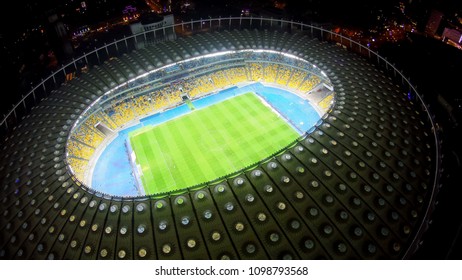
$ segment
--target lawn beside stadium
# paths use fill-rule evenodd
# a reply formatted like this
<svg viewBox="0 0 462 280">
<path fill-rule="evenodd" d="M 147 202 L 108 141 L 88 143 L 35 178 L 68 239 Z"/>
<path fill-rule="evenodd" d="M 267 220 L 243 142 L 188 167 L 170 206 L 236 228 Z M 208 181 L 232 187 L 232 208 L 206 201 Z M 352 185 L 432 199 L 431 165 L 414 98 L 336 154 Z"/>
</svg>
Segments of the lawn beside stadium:
<svg viewBox="0 0 462 280">
<path fill-rule="evenodd" d="M 153 127 L 144 127 L 129 134 L 129 140 L 136 157 L 136 161 L 142 171 L 141 180 L 146 194 L 154 194 L 182 189 L 217 178 L 241 169 L 266 157 L 284 147 L 297 138 L 299 134 L 283 119 L 270 109 L 255 93 L 246 93 L 207 107 Z"/>
</svg>

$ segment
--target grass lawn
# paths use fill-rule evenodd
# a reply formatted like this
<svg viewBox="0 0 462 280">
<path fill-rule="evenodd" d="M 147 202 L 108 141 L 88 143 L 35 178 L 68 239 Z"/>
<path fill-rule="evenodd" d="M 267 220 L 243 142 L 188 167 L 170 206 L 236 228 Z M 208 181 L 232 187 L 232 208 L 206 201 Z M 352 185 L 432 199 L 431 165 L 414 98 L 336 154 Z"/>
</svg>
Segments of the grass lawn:
<svg viewBox="0 0 462 280">
<path fill-rule="evenodd" d="M 254 93 L 246 93 L 198 110 L 154 127 L 145 127 L 129 134 L 129 141 L 136 156 L 136 160 L 141 169 L 142 174 L 141 178 L 146 194 L 154 194 L 182 189 L 201 183 L 212 180 L 224 175 L 234 172 L 265 158 L 295 140 L 299 135 L 285 120 L 280 117 L 270 108 Z"/>
</svg>

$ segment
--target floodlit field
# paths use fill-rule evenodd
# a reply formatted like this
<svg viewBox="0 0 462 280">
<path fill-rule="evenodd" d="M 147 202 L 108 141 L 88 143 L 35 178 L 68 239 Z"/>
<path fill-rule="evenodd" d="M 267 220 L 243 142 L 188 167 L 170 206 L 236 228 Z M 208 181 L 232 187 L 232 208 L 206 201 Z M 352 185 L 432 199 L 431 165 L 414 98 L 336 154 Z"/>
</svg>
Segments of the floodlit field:
<svg viewBox="0 0 462 280">
<path fill-rule="evenodd" d="M 254 93 L 246 93 L 199 110 L 195 110 L 188 114 L 154 127 L 145 127 L 130 134 L 129 139 L 132 148 L 136 155 L 136 162 L 142 171 L 141 180 L 146 194 L 154 194 L 187 188 L 193 185 L 212 180 L 241 169 L 266 157 L 284 147 L 300 135 L 269 107 Z"/>
</svg>

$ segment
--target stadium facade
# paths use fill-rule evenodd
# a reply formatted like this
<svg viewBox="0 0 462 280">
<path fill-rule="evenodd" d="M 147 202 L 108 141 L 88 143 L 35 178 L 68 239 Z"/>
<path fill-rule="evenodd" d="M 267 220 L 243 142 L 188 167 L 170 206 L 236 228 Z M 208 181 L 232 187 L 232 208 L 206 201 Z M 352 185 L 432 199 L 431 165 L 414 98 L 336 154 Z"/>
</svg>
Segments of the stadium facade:
<svg viewBox="0 0 462 280">
<path fill-rule="evenodd" d="M 315 26 L 285 20 L 240 17 L 207 19 L 167 26 L 113 42 L 74 60 L 36 86 L 1 122 L 2 145 L 0 165 L 1 191 L 0 218 L 0 257 L 4 259 L 401 259 L 410 258 L 417 249 L 428 226 L 439 185 L 441 159 L 438 135 L 426 105 L 405 76 L 375 52 L 345 37 Z M 171 91 L 163 91 L 150 100 L 136 90 L 137 77 L 153 75 L 161 68 L 196 57 L 223 52 L 245 51 L 262 50 L 290 55 L 316 66 L 317 77 L 326 77 L 325 83 L 334 93 L 321 120 L 301 137 L 276 154 L 238 172 L 180 191 L 153 196 L 123 197 L 98 192 L 81 183 L 85 167 L 80 170 L 76 158 L 87 160 L 84 150 L 93 149 L 94 136 L 102 142 L 107 135 L 140 116 L 136 113 L 121 114 L 112 127 L 101 109 L 102 100 L 118 96 L 114 106 L 125 100 L 131 102 L 138 97 L 156 106 L 153 111 L 175 104 L 168 97 L 179 97 Z M 236 75 L 224 74 L 223 82 L 232 86 L 229 76 L 250 80 L 259 72 L 260 79 L 268 79 L 267 73 L 273 73 L 274 83 L 282 76 L 281 87 L 293 83 L 298 90 L 311 75 L 300 76 L 295 66 L 270 63 L 253 65 L 241 60 Z M 157 77 L 156 83 L 167 84 L 173 79 L 174 72 Z M 66 82 L 69 73 L 76 73 L 77 78 Z M 273 72 L 259 71 L 260 67 L 270 67 Z M 221 71 L 211 68 L 210 76 Z M 78 129 L 85 126 L 95 133 Z"/>
</svg>

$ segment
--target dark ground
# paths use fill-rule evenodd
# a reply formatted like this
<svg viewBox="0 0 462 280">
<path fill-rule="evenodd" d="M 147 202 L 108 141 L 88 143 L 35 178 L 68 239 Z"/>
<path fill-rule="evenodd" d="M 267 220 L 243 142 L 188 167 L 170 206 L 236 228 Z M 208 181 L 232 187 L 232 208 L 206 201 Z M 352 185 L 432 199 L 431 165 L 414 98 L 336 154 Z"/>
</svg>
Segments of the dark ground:
<svg viewBox="0 0 462 280">
<path fill-rule="evenodd" d="M 462 73 L 462 51 L 434 39 L 419 35 L 411 35 L 408 40 L 397 44 L 382 47 L 379 53 L 396 63 L 398 69 L 403 69 L 410 77 L 413 84 L 417 86 L 418 91 L 430 105 L 431 112 L 435 114 L 437 122 L 442 129 L 443 167 L 444 171 L 441 182 L 443 186 L 437 197 L 438 204 L 435 210 L 430 228 L 424 236 L 424 242 L 413 259 L 430 259 L 434 260 L 455 259 L 462 259 L 462 171 L 461 165 L 462 145 L 461 128 L 459 124 L 462 122 L 462 89 L 461 85 Z M 437 98 L 439 94 L 448 102 L 442 104 Z"/>
</svg>

